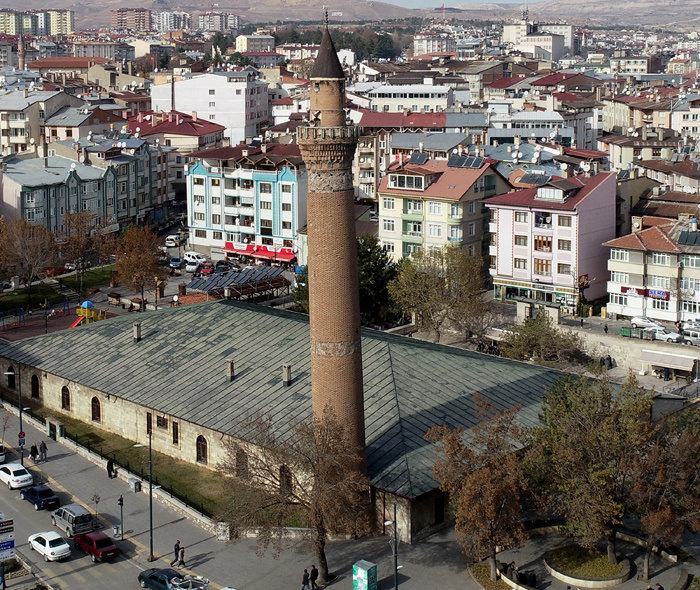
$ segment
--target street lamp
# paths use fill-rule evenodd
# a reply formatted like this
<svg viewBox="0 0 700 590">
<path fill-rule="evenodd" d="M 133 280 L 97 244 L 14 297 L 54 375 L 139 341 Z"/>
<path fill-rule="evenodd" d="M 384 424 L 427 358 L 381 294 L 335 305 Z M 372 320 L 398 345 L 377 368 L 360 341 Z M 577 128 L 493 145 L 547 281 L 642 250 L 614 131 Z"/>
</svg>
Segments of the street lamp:
<svg viewBox="0 0 700 590">
<path fill-rule="evenodd" d="M 394 511 L 393 520 L 388 520 L 384 522 L 385 527 L 393 525 L 393 532 L 391 541 L 392 551 L 394 559 L 394 586 L 395 590 L 398 590 L 398 570 L 401 568 L 398 564 L 398 545 L 397 522 L 397 511 L 396 504 L 394 504 L 393 513 Z"/>
<path fill-rule="evenodd" d="M 149 517 L 150 539 L 150 553 L 148 559 L 149 563 L 155 560 L 153 552 L 153 495 L 152 476 L 153 472 L 152 467 L 152 429 L 149 427 L 149 462 Z M 135 447 L 143 447 L 143 444 L 138 443 L 133 445 Z"/>
<path fill-rule="evenodd" d="M 23 412 L 21 392 L 21 366 L 18 361 L 18 371 L 17 375 L 19 384 L 18 388 L 18 392 L 19 398 L 18 397 L 19 419 L 19 427 L 20 433 L 23 433 Z M 23 466 L 23 460 L 24 438 L 18 438 L 18 441 L 20 449 L 20 462 Z M 10 376 L 10 375 L 14 376 L 15 375 L 14 371 L 9 371 L 4 373 L 5 375 Z"/>
</svg>

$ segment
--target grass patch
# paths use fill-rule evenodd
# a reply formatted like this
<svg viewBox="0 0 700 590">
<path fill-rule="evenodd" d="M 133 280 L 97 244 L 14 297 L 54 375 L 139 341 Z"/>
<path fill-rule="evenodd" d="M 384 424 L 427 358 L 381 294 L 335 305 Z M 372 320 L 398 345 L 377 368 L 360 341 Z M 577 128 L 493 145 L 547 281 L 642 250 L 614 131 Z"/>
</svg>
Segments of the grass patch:
<svg viewBox="0 0 700 590">
<path fill-rule="evenodd" d="M 115 267 L 115 265 L 108 265 L 86 271 L 83 276 L 83 291 L 85 292 L 89 289 L 106 286 L 108 286 L 110 282 L 110 273 Z M 64 277 L 63 281 L 65 286 L 76 292 L 79 292 L 79 278 L 77 274 Z"/>
<path fill-rule="evenodd" d="M 154 484 L 160 485 L 168 492 L 173 490 L 174 494 L 208 515 L 212 515 L 217 511 L 222 495 L 225 478 L 220 473 L 153 451 L 153 472 Z M 51 416 L 65 424 L 67 434 L 82 445 L 87 446 L 105 456 L 114 457 L 118 465 L 125 467 L 139 476 L 142 472 L 145 482 L 148 478 L 148 447 L 134 447 L 133 441 L 112 433 L 93 428 L 91 424 L 85 423 L 65 415 L 45 409 L 31 399 L 25 404 L 32 408 L 31 413 L 41 417 Z M 159 432 L 154 428 L 154 435 L 158 436 Z M 169 432 L 162 435 L 172 436 Z"/>
<path fill-rule="evenodd" d="M 560 572 L 583 578 L 610 578 L 620 573 L 624 563 L 610 564 L 607 557 L 607 553 L 597 549 L 590 549 L 574 544 L 570 544 L 552 551 L 548 559 L 553 567 Z"/>
<path fill-rule="evenodd" d="M 481 586 L 487 590 L 510 590 L 510 585 L 505 582 L 500 578 L 495 581 L 490 580 L 490 565 L 487 563 L 471 564 L 471 571 L 474 577 Z"/>
<path fill-rule="evenodd" d="M 700 577 L 693 576 L 687 589 L 688 590 L 700 590 Z"/>
<path fill-rule="evenodd" d="M 25 287 L 14 291 L 8 291 L 0 296 L 0 312 L 4 313 L 17 308 L 23 308 L 26 314 L 29 309 L 29 296 Z M 47 284 L 41 283 L 32 285 L 31 294 L 31 305 L 33 309 L 39 309 L 40 304 L 43 304 L 46 299 L 53 301 L 61 299 L 62 295 Z"/>
</svg>

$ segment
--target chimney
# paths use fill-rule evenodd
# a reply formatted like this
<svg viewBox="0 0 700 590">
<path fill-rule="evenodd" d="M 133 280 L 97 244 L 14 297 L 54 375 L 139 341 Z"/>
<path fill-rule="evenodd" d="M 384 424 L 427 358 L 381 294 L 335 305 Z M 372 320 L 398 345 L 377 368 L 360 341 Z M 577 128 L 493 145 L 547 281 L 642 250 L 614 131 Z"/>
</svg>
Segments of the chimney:
<svg viewBox="0 0 700 590">
<path fill-rule="evenodd" d="M 282 368 L 282 381 L 284 386 L 286 387 L 291 385 L 292 381 L 291 368 L 291 364 L 284 364 Z"/>
<path fill-rule="evenodd" d="M 646 141 L 648 137 L 648 131 L 646 126 L 645 126 L 643 127 L 642 128 L 642 140 Z"/>
<path fill-rule="evenodd" d="M 133 334 L 134 342 L 140 342 L 141 340 L 141 323 L 139 322 L 134 322 L 133 327 Z"/>
<path fill-rule="evenodd" d="M 133 63 L 132 61 L 128 61 L 127 66 L 127 72 L 129 76 L 133 76 Z"/>
<path fill-rule="evenodd" d="M 264 141 L 261 145 L 261 149 L 262 153 L 266 153 L 267 151 L 267 143 L 265 142 Z"/>
<path fill-rule="evenodd" d="M 192 114 L 192 120 L 195 122 L 199 121 L 198 120 L 197 112 L 195 111 L 193 111 Z"/>
<path fill-rule="evenodd" d="M 178 287 L 178 295 L 180 298 L 186 295 L 187 293 L 186 285 L 184 284 L 179 284 Z"/>
<path fill-rule="evenodd" d="M 28 89 L 25 87 L 23 90 L 23 97 L 26 98 L 28 97 Z"/>
<path fill-rule="evenodd" d="M 696 218 L 692 218 L 690 224 L 690 228 L 692 232 L 697 232 L 698 225 L 698 221 Z"/>
<path fill-rule="evenodd" d="M 664 141 L 665 134 L 665 130 L 663 128 L 659 128 L 657 131 L 659 141 Z"/>
<path fill-rule="evenodd" d="M 516 135 L 514 138 L 514 144 L 516 148 L 520 148 L 519 147 L 521 143 L 521 137 L 520 135 Z"/>
<path fill-rule="evenodd" d="M 139 112 L 137 116 L 137 121 L 138 123 L 142 123 L 143 121 L 143 112 Z"/>
<path fill-rule="evenodd" d="M 227 381 L 233 381 L 235 378 L 235 368 L 234 359 L 227 359 L 226 362 L 226 373 Z"/>
</svg>

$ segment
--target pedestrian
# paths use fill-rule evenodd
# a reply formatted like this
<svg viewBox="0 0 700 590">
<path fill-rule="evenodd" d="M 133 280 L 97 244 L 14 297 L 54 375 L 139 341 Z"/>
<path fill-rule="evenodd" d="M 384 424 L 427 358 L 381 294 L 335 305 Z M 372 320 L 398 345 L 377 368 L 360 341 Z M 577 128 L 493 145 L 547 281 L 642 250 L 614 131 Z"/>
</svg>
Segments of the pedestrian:
<svg viewBox="0 0 700 590">
<path fill-rule="evenodd" d="M 107 462 L 106 468 L 108 475 L 109 478 L 113 478 L 114 468 L 114 464 L 112 458 L 109 458 Z"/>
<path fill-rule="evenodd" d="M 580 327 L 583 328 L 584 326 L 584 321 L 582 317 L 580 320 Z"/>
<path fill-rule="evenodd" d="M 58 279 L 59 289 L 62 290 L 63 290 L 63 279 L 62 277 Z"/>
<path fill-rule="evenodd" d="M 613 367 L 613 363 L 612 359 L 610 355 L 607 355 L 606 357 L 606 361 L 608 370 L 611 370 Z"/>
<path fill-rule="evenodd" d="M 30 449 L 30 456 L 33 462 L 37 463 L 37 458 L 39 453 L 37 447 L 36 443 L 33 443 Z"/>
<path fill-rule="evenodd" d="M 315 565 L 312 565 L 309 578 L 311 586 L 311 590 L 316 590 L 318 587 L 316 583 L 319 574 L 318 570 Z"/>
<path fill-rule="evenodd" d="M 659 583 L 656 584 L 656 589 L 659 590 L 664 590 L 663 586 Z"/>
<path fill-rule="evenodd" d="M 515 564 L 513 560 L 507 567 L 507 577 L 509 581 L 513 582 L 514 580 L 513 575 L 514 577 L 515 568 Z"/>
<path fill-rule="evenodd" d="M 185 560 L 185 549 L 186 548 L 182 547 L 180 549 L 178 562 L 177 565 L 179 567 L 186 567 Z"/>
<path fill-rule="evenodd" d="M 664 368 L 663 371 L 664 377 L 664 381 L 669 381 L 670 379 L 670 369 L 668 368 Z"/>
<path fill-rule="evenodd" d="M 604 332 L 607 336 L 608 332 L 608 327 L 607 322 L 604 326 Z"/>
<path fill-rule="evenodd" d="M 176 564 L 178 562 L 180 551 L 181 546 L 180 545 L 180 540 L 177 540 L 174 546 L 174 558 L 171 562 L 170 565 L 172 566 Z"/>
<path fill-rule="evenodd" d="M 309 580 L 310 578 L 309 574 L 307 570 L 308 569 L 304 569 L 304 572 L 302 580 L 302 589 L 300 590 L 310 590 Z"/>
<path fill-rule="evenodd" d="M 47 455 L 48 449 L 46 443 L 42 440 L 39 447 L 40 455 L 40 459 L 43 463 L 47 461 Z"/>
</svg>

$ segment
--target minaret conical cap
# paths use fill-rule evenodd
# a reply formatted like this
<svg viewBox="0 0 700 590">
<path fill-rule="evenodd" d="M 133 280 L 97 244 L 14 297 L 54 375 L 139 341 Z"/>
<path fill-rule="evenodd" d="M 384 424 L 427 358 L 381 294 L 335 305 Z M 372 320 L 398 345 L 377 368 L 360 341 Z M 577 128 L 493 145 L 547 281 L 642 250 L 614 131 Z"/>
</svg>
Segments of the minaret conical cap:
<svg viewBox="0 0 700 590">
<path fill-rule="evenodd" d="M 309 76 L 310 79 L 328 79 L 345 80 L 345 75 L 339 60 L 331 37 L 328 28 L 326 27 L 317 56 L 314 66 Z"/>
</svg>

